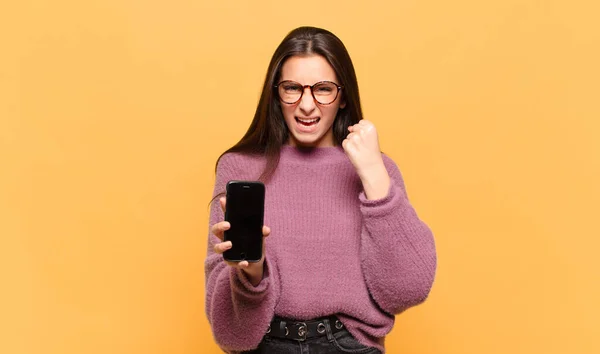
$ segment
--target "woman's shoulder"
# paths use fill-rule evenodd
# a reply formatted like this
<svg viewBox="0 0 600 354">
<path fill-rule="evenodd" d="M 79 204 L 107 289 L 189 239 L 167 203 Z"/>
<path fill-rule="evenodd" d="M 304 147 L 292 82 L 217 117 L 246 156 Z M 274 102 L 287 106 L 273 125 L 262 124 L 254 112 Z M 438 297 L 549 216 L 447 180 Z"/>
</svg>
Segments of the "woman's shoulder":
<svg viewBox="0 0 600 354">
<path fill-rule="evenodd" d="M 242 152 L 227 152 L 222 154 L 218 160 L 217 166 L 229 166 L 227 165 L 241 166 L 242 167 L 247 164 L 253 165 L 259 162 L 264 160 L 264 156 L 258 154 L 254 154 Z"/>
<path fill-rule="evenodd" d="M 257 154 L 252 154 L 241 152 L 225 152 L 219 159 L 217 163 L 217 174 L 223 173 L 230 176 L 234 176 L 239 179 L 253 179 L 260 175 L 265 165 L 265 160 L 264 156 Z"/>
</svg>

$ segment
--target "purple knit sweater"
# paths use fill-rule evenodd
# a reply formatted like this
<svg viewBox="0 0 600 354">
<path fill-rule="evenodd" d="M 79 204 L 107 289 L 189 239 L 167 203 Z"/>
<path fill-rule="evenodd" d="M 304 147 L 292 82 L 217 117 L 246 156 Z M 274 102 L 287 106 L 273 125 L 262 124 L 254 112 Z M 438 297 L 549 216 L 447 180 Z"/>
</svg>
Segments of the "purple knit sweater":
<svg viewBox="0 0 600 354">
<path fill-rule="evenodd" d="M 206 283 L 206 311 L 216 342 L 226 352 L 235 352 L 256 348 L 262 339 L 274 315 L 301 320 L 336 314 L 348 329 L 361 343 L 384 350 L 384 337 L 393 327 L 394 315 L 425 301 L 432 286 L 436 268 L 436 256 L 433 236 L 427 225 L 420 220 L 408 200 L 401 174 L 393 161 L 384 154 L 384 162 L 391 179 L 391 185 L 387 196 L 378 200 L 367 200 L 361 182 L 353 166 L 341 147 L 299 149 L 287 145 L 282 147 L 279 165 L 270 182 L 266 185 L 265 208 L 265 224 L 271 228 L 271 234 L 266 240 L 264 279 L 254 288 L 242 272 L 226 265 L 220 255 L 213 252 L 213 245 L 220 240 L 210 233 L 208 244 L 208 255 L 205 263 Z M 266 164 L 263 157 L 229 153 L 222 157 L 217 167 L 214 195 L 224 192 L 227 180 L 256 180 Z M 224 216 L 217 199 L 211 206 L 210 225 L 222 221 Z"/>
</svg>

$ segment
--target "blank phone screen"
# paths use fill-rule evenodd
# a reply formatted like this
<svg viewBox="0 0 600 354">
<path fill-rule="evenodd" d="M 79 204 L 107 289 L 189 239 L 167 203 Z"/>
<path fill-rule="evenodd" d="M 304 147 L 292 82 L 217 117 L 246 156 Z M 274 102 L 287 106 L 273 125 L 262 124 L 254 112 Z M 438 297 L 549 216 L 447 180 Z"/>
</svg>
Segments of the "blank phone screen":
<svg viewBox="0 0 600 354">
<path fill-rule="evenodd" d="M 231 224 L 230 229 L 226 231 L 224 236 L 226 241 L 228 240 L 232 242 L 232 248 L 228 250 L 224 253 L 224 259 L 232 261 L 239 261 L 243 260 L 254 261 L 258 261 L 262 256 L 262 231 L 264 212 L 264 199 L 265 189 L 262 183 L 254 181 L 230 181 L 227 186 L 227 197 L 225 219 Z"/>
</svg>

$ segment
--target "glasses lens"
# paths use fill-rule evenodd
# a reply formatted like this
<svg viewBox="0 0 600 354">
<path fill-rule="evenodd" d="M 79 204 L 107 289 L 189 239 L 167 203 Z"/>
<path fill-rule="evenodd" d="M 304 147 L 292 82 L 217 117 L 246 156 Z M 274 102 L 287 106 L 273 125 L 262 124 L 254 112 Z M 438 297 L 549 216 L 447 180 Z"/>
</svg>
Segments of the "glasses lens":
<svg viewBox="0 0 600 354">
<path fill-rule="evenodd" d="M 333 102 L 337 97 L 338 89 L 336 85 L 330 82 L 324 82 L 316 84 L 313 88 L 313 93 L 315 98 L 319 103 L 324 104 L 329 104 Z"/>
<path fill-rule="evenodd" d="M 291 81 L 283 82 L 278 86 L 279 96 L 283 102 L 290 103 L 294 103 L 299 100 L 301 96 L 303 91 L 303 87 L 299 84 Z"/>
</svg>

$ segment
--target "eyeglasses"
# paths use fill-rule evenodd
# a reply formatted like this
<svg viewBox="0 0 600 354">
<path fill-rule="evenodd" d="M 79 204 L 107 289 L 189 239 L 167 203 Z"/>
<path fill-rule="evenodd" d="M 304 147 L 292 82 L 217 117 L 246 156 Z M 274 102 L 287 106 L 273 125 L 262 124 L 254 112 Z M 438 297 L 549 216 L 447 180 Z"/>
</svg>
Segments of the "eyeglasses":
<svg viewBox="0 0 600 354">
<path fill-rule="evenodd" d="M 278 85 L 273 86 L 278 90 L 278 94 L 281 101 L 287 104 L 294 104 L 300 101 L 306 88 L 310 88 L 314 100 L 323 105 L 327 105 L 333 103 L 336 99 L 340 91 L 343 87 L 333 82 L 325 81 L 318 82 L 313 85 L 302 85 L 297 82 L 289 80 L 280 82 Z"/>
</svg>

